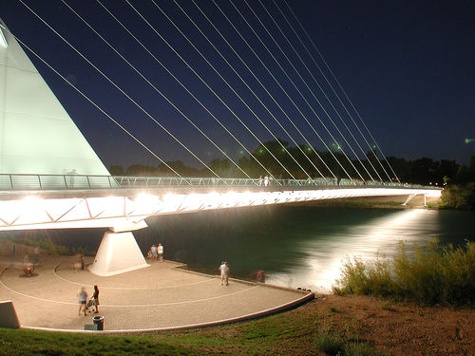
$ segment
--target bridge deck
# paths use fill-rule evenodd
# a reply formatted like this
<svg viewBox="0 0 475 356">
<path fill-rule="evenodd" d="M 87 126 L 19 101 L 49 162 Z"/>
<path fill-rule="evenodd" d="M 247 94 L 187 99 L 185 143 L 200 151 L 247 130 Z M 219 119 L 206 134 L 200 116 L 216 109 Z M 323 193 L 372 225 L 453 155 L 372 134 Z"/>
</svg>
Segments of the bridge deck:
<svg viewBox="0 0 475 356">
<path fill-rule="evenodd" d="M 78 305 L 75 298 L 80 287 L 84 285 L 90 295 L 94 284 L 99 285 L 101 306 L 99 315 L 104 316 L 104 332 L 124 332 L 160 330 L 207 326 L 257 317 L 294 307 L 314 298 L 312 293 L 274 287 L 231 279 L 229 286 L 221 286 L 219 277 L 182 270 L 182 265 L 172 262 L 152 262 L 148 268 L 110 277 L 99 277 L 87 271 L 75 271 L 72 267 L 74 260 L 70 257 L 57 257 L 41 256 L 39 265 L 32 276 L 26 277 L 23 273 L 21 264 L 16 265 L 3 259 L 0 283 L 0 300 L 12 300 L 22 328 L 56 329 L 62 331 L 84 331 L 86 325 L 92 325 L 94 313 L 87 316 L 78 316 Z"/>
</svg>

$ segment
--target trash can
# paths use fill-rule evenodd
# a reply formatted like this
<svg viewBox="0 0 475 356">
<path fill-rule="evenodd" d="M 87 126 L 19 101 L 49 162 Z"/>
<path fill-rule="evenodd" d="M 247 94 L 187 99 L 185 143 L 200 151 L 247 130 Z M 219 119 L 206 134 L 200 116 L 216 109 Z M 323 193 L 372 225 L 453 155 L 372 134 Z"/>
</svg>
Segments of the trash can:
<svg viewBox="0 0 475 356">
<path fill-rule="evenodd" d="M 97 330 L 104 330 L 104 316 L 94 316 L 93 319 L 93 323 L 96 327 Z"/>
</svg>

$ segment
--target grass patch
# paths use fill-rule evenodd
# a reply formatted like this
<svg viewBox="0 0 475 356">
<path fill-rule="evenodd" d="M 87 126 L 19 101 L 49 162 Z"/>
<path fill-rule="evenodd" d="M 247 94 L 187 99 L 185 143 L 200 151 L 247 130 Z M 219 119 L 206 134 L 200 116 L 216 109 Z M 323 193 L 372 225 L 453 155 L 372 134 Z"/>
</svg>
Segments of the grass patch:
<svg viewBox="0 0 475 356">
<path fill-rule="evenodd" d="M 400 243 L 398 252 L 391 261 L 379 252 L 374 261 L 365 262 L 358 258 L 347 258 L 342 267 L 342 278 L 336 282 L 333 292 L 340 295 L 345 294 L 371 295 L 378 297 L 387 297 L 411 300 L 424 305 L 446 304 L 451 305 L 467 305 L 473 307 L 475 303 L 475 244 L 468 241 L 464 246 L 456 247 L 450 244 L 442 247 L 436 240 L 423 248 L 415 244 L 411 247 L 402 242 Z"/>
<path fill-rule="evenodd" d="M 315 340 L 315 344 L 317 349 L 327 355 L 346 355 L 359 356 L 357 355 L 366 356 L 378 356 L 383 355 L 369 343 L 362 340 L 357 337 L 355 338 L 347 338 L 344 334 L 328 333 L 321 333 Z"/>
<path fill-rule="evenodd" d="M 331 318 L 315 312 L 311 305 L 298 310 L 275 315 L 260 319 L 233 324 L 201 329 L 124 335 L 67 333 L 57 333 L 43 331 L 0 329 L 0 355 L 110 355 L 275 355 L 315 355 L 334 354 L 332 350 L 344 350 L 365 346 L 356 346 L 361 343 L 351 330 L 340 330 L 333 323 Z M 351 334 L 351 338 L 344 335 Z"/>
<path fill-rule="evenodd" d="M 150 354 L 161 355 L 183 355 L 187 354 L 187 348 L 181 346 L 169 345 L 160 342 L 156 339 L 138 335 L 132 336 L 96 335 L 51 333 L 39 331 L 0 329 L 0 355 L 11 355 L 15 354 L 22 355 L 123 355 L 127 354 L 144 355 Z"/>
<path fill-rule="evenodd" d="M 324 333 L 320 335 L 316 338 L 315 342 L 317 349 L 323 352 L 328 355 L 335 355 L 342 354 L 345 344 L 342 338 L 336 335 Z"/>
</svg>

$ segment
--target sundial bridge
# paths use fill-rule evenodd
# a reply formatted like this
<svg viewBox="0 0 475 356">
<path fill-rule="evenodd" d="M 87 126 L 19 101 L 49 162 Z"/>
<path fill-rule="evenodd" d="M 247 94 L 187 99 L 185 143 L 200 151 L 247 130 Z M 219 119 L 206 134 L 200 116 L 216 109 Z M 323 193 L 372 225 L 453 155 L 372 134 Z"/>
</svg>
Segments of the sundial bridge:
<svg viewBox="0 0 475 356">
<path fill-rule="evenodd" d="M 378 178 L 369 180 L 323 176 L 315 178 L 308 174 L 306 179 L 276 179 L 267 171 L 264 177 L 225 178 L 215 174 L 211 177 L 121 177 L 111 175 L 51 90 L 20 45 L 18 40 L 0 20 L 0 86 L 2 94 L 0 101 L 0 231 L 65 228 L 108 228 L 89 271 L 101 276 L 107 276 L 142 268 L 148 266 L 131 232 L 146 227 L 145 219 L 152 216 L 189 213 L 207 210 L 302 202 L 329 199 L 375 196 L 405 196 L 409 199 L 417 195 L 439 197 L 442 190 L 432 187 L 413 186 Z"/>
</svg>

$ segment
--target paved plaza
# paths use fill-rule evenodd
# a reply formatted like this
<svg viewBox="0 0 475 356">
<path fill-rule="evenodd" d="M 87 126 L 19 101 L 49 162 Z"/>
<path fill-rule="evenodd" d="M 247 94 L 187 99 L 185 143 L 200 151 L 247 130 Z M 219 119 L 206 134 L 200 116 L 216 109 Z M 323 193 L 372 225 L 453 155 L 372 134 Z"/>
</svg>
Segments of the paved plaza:
<svg viewBox="0 0 475 356">
<path fill-rule="evenodd" d="M 100 299 L 99 316 L 103 316 L 103 332 L 131 332 L 161 330 L 168 330 L 216 325 L 263 316 L 295 307 L 314 298 L 314 293 L 300 291 L 231 279 L 229 286 L 222 286 L 219 277 L 186 270 L 186 266 L 171 261 L 159 262 L 151 262 L 149 267 L 115 276 L 101 277 L 91 273 L 87 270 L 74 270 L 75 257 L 54 257 L 41 255 L 39 265 L 31 276 L 25 276 L 21 262 L 16 264 L 4 257 L 0 263 L 1 270 L 0 281 L 0 301 L 11 300 L 22 328 L 68 331 L 99 332 L 89 330 L 93 324 L 94 313 L 87 316 L 78 316 L 77 292 L 83 286 L 91 296 L 94 284 L 100 287 Z"/>
</svg>

